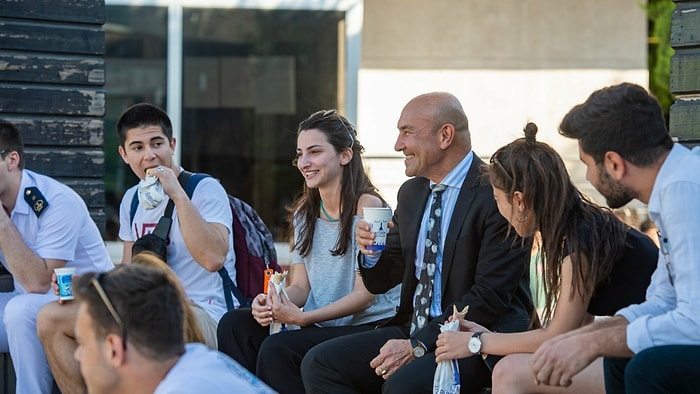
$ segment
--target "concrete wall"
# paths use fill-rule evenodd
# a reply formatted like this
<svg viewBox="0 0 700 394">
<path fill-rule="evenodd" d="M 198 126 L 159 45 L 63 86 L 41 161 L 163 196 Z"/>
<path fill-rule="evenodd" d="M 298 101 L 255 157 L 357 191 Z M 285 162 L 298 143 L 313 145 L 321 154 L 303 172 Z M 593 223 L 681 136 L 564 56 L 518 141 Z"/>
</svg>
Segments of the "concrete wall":
<svg viewBox="0 0 700 394">
<path fill-rule="evenodd" d="M 579 163 L 576 143 L 558 136 L 557 127 L 562 117 L 572 106 L 584 100 L 595 89 L 624 81 L 647 85 L 646 15 L 637 0 L 497 0 L 489 1 L 467 0 L 365 0 L 361 63 L 358 79 L 358 129 L 361 141 L 367 148 L 367 162 L 373 178 L 387 199 L 394 205 L 397 188 L 405 180 L 401 155 L 393 151 L 397 120 L 404 103 L 419 93 L 438 90 L 450 91 L 460 99 L 469 118 L 474 150 L 479 156 L 487 158 L 499 147 L 522 135 L 521 129 L 527 121 L 535 121 L 540 128 L 539 139 L 551 144 L 564 156 L 574 179 L 585 193 L 598 197 L 585 179 L 584 167 Z"/>
</svg>

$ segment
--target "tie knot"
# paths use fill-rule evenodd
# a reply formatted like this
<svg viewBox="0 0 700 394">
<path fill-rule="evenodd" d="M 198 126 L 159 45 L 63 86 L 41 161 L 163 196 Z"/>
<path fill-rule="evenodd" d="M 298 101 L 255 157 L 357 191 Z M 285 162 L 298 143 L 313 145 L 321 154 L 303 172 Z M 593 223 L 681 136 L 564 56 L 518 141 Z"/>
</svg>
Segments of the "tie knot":
<svg viewBox="0 0 700 394">
<path fill-rule="evenodd" d="M 439 195 L 446 190 L 447 186 L 448 185 L 441 184 L 437 184 L 432 188 L 432 192 L 438 195 Z"/>
</svg>

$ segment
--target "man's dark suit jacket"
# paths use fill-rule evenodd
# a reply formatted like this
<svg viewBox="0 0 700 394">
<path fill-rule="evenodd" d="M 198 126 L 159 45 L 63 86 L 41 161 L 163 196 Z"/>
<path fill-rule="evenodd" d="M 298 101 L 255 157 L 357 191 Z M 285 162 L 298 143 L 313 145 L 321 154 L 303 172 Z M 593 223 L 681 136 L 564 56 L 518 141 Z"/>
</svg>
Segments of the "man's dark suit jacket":
<svg viewBox="0 0 700 394">
<path fill-rule="evenodd" d="M 429 351 L 434 351 L 440 325 L 452 314 L 454 304 L 460 310 L 468 304 L 469 310 L 466 318 L 494 331 L 505 332 L 523 331 L 527 329 L 533 308 L 529 288 L 529 264 L 531 240 L 522 243 L 513 230 L 508 237 L 508 223 L 499 213 L 494 199 L 492 187 L 481 175 L 482 160 L 475 156 L 461 190 L 451 220 L 444 244 L 442 267 L 442 315 L 434 318 L 413 336 L 426 345 Z M 359 266 L 368 291 L 380 295 L 398 284 L 402 284 L 400 305 L 397 314 L 385 325 L 411 325 L 414 294 L 418 281 L 415 275 L 416 245 L 418 237 L 426 234 L 418 234 L 425 207 L 430 193 L 429 180 L 421 177 L 409 180 L 402 185 L 398 194 L 398 203 L 392 220 L 395 225 L 387 236 L 386 247 L 376 265 L 369 269 Z"/>
</svg>

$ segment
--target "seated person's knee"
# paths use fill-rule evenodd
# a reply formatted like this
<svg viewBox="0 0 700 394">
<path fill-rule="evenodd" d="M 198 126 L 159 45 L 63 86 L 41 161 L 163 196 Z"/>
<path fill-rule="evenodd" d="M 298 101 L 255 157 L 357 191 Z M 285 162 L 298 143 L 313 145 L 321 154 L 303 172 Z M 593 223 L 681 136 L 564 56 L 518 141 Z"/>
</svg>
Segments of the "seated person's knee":
<svg viewBox="0 0 700 394">
<path fill-rule="evenodd" d="M 3 320 L 6 326 L 11 326 L 15 323 L 27 319 L 27 307 L 23 296 L 16 296 L 8 301 L 3 312 Z"/>
<path fill-rule="evenodd" d="M 494 390 L 498 389 L 499 392 L 507 392 L 506 388 L 513 387 L 517 387 L 522 383 L 521 380 L 523 377 L 523 365 L 529 369 L 526 362 L 525 365 L 519 358 L 520 355 L 508 355 L 510 356 L 503 357 L 495 366 L 492 373 L 492 383 Z"/>
<path fill-rule="evenodd" d="M 258 353 L 258 357 L 266 355 L 277 355 L 280 351 L 284 352 L 288 347 L 285 340 L 287 338 L 282 338 L 283 336 L 276 335 L 272 335 L 265 338 L 261 345 Z"/>
<path fill-rule="evenodd" d="M 309 350 L 303 358 L 300 367 L 303 380 L 312 379 L 315 375 L 321 368 L 323 362 L 319 360 L 320 356 L 322 359 L 323 353 L 315 350 L 323 345 L 322 344 L 314 347 Z"/>
<path fill-rule="evenodd" d="M 658 363 L 660 359 L 656 353 L 661 348 L 649 348 L 638 353 L 630 360 L 625 369 L 625 380 L 647 381 L 661 378 L 660 368 L 658 368 Z"/>
<path fill-rule="evenodd" d="M 37 334 L 42 341 L 52 337 L 57 334 L 72 334 L 75 321 L 75 308 L 71 305 L 61 305 L 56 302 L 51 302 L 42 307 L 37 314 L 36 322 L 37 326 Z"/>
<path fill-rule="evenodd" d="M 40 339 L 44 339 L 51 335 L 55 332 L 57 321 L 59 318 L 59 311 L 57 307 L 61 307 L 56 303 L 50 303 L 40 309 L 37 315 L 37 333 Z"/>
</svg>

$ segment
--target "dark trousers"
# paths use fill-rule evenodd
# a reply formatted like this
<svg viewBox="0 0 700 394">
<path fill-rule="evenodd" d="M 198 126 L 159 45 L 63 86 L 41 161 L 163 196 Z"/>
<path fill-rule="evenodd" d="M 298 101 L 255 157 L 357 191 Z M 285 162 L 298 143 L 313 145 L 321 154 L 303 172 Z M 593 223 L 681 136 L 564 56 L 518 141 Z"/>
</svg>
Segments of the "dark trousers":
<svg viewBox="0 0 700 394">
<path fill-rule="evenodd" d="M 312 348 L 303 359 L 301 369 L 306 392 L 310 394 L 317 393 L 431 393 L 436 366 L 434 352 L 427 353 L 424 357 L 414 360 L 394 373 L 385 381 L 375 373 L 374 369 L 369 366 L 370 361 L 378 355 L 381 347 L 390 339 L 405 339 L 409 337 L 407 328 L 392 326 L 329 340 Z M 483 386 L 490 386 L 491 372 L 480 356 L 459 360 L 461 383 L 461 393 L 480 393 Z"/>
<path fill-rule="evenodd" d="M 373 329 L 374 325 L 367 325 L 332 327 L 320 327 L 312 326 L 292 331 L 282 332 L 269 336 L 269 327 L 262 327 L 254 319 L 249 308 L 228 311 L 219 322 L 217 335 L 219 350 L 227 354 L 246 368 L 255 374 L 272 388 L 280 393 L 304 393 L 304 388 L 301 377 L 300 366 L 307 351 L 316 345 L 330 339 Z"/>
<path fill-rule="evenodd" d="M 700 346 L 689 346 L 676 345 L 649 348 L 637 354 L 632 358 L 604 358 L 604 370 L 606 393 L 610 394 L 635 393 L 697 393 L 700 385 Z"/>
<path fill-rule="evenodd" d="M 253 318 L 250 308 L 242 308 L 229 311 L 220 319 L 217 329 L 217 334 L 218 350 L 228 355 L 252 373 L 255 373 L 257 358 L 261 345 L 264 340 L 269 334 L 269 327 L 263 327 Z"/>
</svg>

